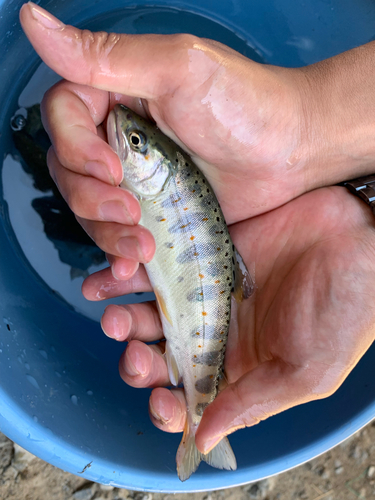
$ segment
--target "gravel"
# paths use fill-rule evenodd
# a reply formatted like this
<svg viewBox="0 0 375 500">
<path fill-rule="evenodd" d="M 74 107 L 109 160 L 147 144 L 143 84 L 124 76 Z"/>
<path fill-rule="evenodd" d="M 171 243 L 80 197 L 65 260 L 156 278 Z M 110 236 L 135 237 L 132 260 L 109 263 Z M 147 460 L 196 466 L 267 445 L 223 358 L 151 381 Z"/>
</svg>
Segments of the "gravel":
<svg viewBox="0 0 375 500">
<path fill-rule="evenodd" d="M 0 433 L 0 500 L 43 500 L 47 499 L 60 500 L 300 500 L 370 500 L 375 498 L 375 421 L 335 448 L 309 462 L 287 472 L 251 484 L 219 491 L 187 494 L 158 494 L 130 491 L 107 485 L 100 485 L 60 470 L 35 457 Z"/>
</svg>

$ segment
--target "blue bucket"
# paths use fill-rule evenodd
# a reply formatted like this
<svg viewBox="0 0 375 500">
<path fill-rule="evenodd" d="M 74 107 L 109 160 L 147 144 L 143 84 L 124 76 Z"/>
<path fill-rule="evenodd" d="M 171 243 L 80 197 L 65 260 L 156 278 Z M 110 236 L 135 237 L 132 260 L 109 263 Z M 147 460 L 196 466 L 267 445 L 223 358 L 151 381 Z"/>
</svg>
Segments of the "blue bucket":
<svg viewBox="0 0 375 500">
<path fill-rule="evenodd" d="M 340 442 L 369 422 L 375 415 L 375 348 L 370 349 L 340 389 L 330 398 L 295 408 L 232 436 L 231 442 L 238 461 L 238 470 L 234 472 L 219 471 L 202 464 L 197 472 L 184 484 L 179 481 L 176 474 L 175 455 L 181 436 L 162 433 L 150 423 L 147 412 L 149 391 L 129 388 L 120 379 L 117 366 L 123 347 L 103 335 L 98 321 L 106 304 L 88 304 L 80 296 L 80 288 L 84 275 L 104 265 L 97 249 L 67 234 L 65 239 L 52 232 L 38 207 L 50 207 L 48 214 L 57 217 L 61 211 L 53 205 L 54 195 L 48 185 L 42 189 L 15 149 L 10 124 L 13 115 L 40 101 L 43 91 L 56 81 L 56 76 L 42 65 L 20 28 L 17 14 L 23 2 L 0 0 L 1 135 L 0 226 L 0 430 L 10 438 L 34 454 L 62 469 L 94 481 L 130 489 L 164 492 L 191 492 L 229 487 L 257 480 L 295 466 L 314 457 Z M 90 29 L 134 33 L 164 33 L 187 32 L 221 41 L 256 61 L 285 66 L 301 66 L 315 62 L 372 40 L 375 32 L 375 3 L 370 0 L 238 0 L 231 2 L 214 2 L 210 0 L 162 1 L 92 0 L 64 1 L 48 0 L 39 3 L 65 22 Z M 149 299 L 144 295 L 125 298 L 130 301 Z"/>
</svg>

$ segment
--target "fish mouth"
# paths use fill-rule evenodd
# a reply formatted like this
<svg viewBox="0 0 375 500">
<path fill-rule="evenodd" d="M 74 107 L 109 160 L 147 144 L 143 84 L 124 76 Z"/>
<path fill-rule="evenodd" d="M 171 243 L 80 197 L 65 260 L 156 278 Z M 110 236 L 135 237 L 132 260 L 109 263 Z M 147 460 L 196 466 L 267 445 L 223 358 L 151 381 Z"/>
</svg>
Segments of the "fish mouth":
<svg viewBox="0 0 375 500">
<path fill-rule="evenodd" d="M 122 162 L 125 162 L 128 154 L 128 150 L 124 136 L 122 132 L 121 119 L 115 108 L 109 113 L 107 120 L 107 135 L 108 143 L 117 154 Z"/>
</svg>

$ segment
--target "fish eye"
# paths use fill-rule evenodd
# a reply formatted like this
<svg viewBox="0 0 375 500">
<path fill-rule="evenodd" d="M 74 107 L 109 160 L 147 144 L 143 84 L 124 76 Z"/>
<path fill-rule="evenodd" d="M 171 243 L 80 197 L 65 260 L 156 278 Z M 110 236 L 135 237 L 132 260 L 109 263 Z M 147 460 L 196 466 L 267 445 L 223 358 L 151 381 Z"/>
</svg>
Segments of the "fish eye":
<svg viewBox="0 0 375 500">
<path fill-rule="evenodd" d="M 140 131 L 131 131 L 129 135 L 129 141 L 134 150 L 142 151 L 146 145 L 147 144 L 147 140 L 145 135 Z"/>
</svg>

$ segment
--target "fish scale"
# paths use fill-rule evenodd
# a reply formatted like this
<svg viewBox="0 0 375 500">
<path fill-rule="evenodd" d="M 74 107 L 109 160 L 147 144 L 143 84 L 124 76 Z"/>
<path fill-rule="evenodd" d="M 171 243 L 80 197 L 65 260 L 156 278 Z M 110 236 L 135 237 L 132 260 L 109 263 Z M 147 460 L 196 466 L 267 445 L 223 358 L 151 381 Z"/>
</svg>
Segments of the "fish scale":
<svg viewBox="0 0 375 500">
<path fill-rule="evenodd" d="M 175 355 L 179 373 L 183 375 L 191 428 L 198 425 L 202 416 L 202 408 L 215 398 L 217 390 L 217 382 L 222 366 L 228 333 L 231 303 L 232 275 L 232 243 L 218 202 L 212 195 L 212 188 L 198 169 L 183 158 L 178 164 L 176 175 L 169 185 L 168 190 L 161 194 L 158 200 L 144 200 L 142 204 L 142 217 L 140 223 L 152 230 L 156 243 L 156 253 L 154 259 L 146 267 L 150 280 L 155 283 L 159 293 L 163 298 L 166 310 L 173 311 L 175 298 L 179 299 L 179 310 L 170 323 L 162 313 L 164 333 Z M 214 260 L 216 266 L 223 268 L 221 273 L 212 275 L 208 269 Z M 205 333 L 207 327 L 220 331 L 219 337 L 215 338 Z M 165 279 L 165 268 L 170 269 L 168 280 L 168 288 L 160 285 Z M 210 361 L 209 353 L 220 353 L 214 364 Z M 161 270 L 158 261 L 167 265 Z M 217 230 L 209 233 L 214 224 Z M 166 239 L 171 242 L 168 246 L 164 245 Z M 189 334 L 195 330 L 195 338 Z M 202 207 L 206 209 L 205 213 L 201 213 Z M 196 197 L 197 186 L 200 194 Z M 178 234 L 174 241 L 171 237 Z"/>
<path fill-rule="evenodd" d="M 208 181 L 187 155 L 154 125 L 122 105 L 116 105 L 108 117 L 107 132 L 109 143 L 118 154 L 123 166 L 124 178 L 122 185 L 133 192 L 139 199 L 142 211 L 141 224 L 152 232 L 156 243 L 156 250 L 153 258 L 145 267 L 156 297 L 166 341 L 166 357 L 170 379 L 175 386 L 183 382 L 187 405 L 187 419 L 184 434 L 177 453 L 177 468 L 180 479 L 185 480 L 194 472 L 202 459 L 217 468 L 236 469 L 236 460 L 226 437 L 211 452 L 205 455 L 200 453 L 195 446 L 195 434 L 205 409 L 216 398 L 218 381 L 223 369 L 224 353 L 229 330 L 232 292 L 238 297 L 245 298 L 252 292 L 252 284 L 247 271 L 231 240 L 224 217 L 214 192 Z"/>
</svg>

